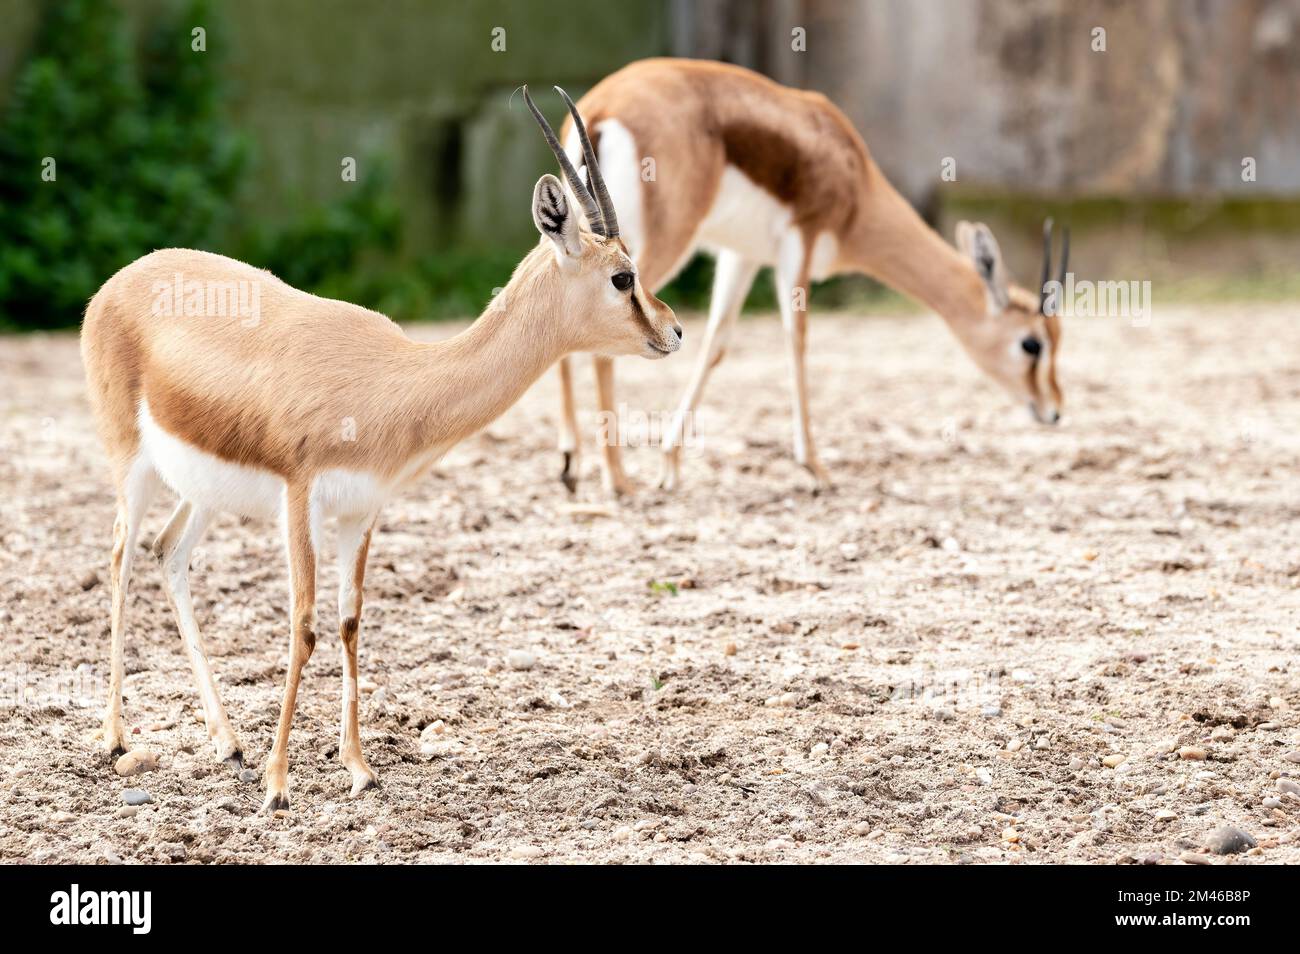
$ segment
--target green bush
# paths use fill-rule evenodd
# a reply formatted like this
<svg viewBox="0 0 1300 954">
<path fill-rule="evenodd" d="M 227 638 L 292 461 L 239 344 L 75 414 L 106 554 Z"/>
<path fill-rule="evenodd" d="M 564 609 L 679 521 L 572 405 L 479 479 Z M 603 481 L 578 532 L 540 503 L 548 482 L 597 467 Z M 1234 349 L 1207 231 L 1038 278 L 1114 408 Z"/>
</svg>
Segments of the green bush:
<svg viewBox="0 0 1300 954">
<path fill-rule="evenodd" d="M 215 26 L 209 0 L 192 0 L 175 19 L 161 21 L 143 43 L 144 55 L 138 57 L 120 10 L 105 0 L 53 0 L 45 8 L 30 60 L 19 73 L 0 133 L 0 326 L 49 329 L 77 324 L 88 299 L 115 270 L 155 248 L 173 246 L 209 247 L 226 219 L 246 158 L 245 142 L 224 123 L 219 112 L 221 92 L 215 52 L 192 52 L 190 25 L 206 24 L 209 49 L 219 49 L 211 33 Z M 53 159 L 51 182 L 42 176 Z"/>
</svg>

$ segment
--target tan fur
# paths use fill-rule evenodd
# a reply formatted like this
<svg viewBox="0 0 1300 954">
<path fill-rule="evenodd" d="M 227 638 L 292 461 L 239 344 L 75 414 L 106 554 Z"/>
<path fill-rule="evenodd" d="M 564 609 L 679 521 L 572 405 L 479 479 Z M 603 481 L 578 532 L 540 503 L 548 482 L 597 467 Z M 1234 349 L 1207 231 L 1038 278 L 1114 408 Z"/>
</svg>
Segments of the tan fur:
<svg viewBox="0 0 1300 954">
<path fill-rule="evenodd" d="M 637 281 L 629 289 L 611 290 L 611 276 L 636 270 L 621 242 L 604 240 L 578 229 L 577 218 L 566 212 L 558 180 L 546 175 L 534 192 L 534 221 L 541 201 L 552 230 L 522 262 L 506 286 L 471 328 L 446 341 L 426 345 L 412 341 L 388 318 L 363 308 L 302 293 L 264 271 L 219 255 L 176 248 L 148 254 L 112 276 L 90 302 L 82 327 L 82 349 L 94 415 L 112 464 L 119 499 L 112 558 L 112 657 L 103 739 L 108 752 L 125 751 L 127 736 L 122 716 L 124 614 L 135 535 L 159 477 L 142 447 L 141 408 L 146 405 L 155 425 L 172 438 L 231 464 L 280 478 L 291 584 L 289 665 L 279 722 L 266 767 L 266 810 L 288 805 L 288 742 L 302 670 L 316 648 L 316 570 L 318 561 L 313 489 L 326 471 L 358 474 L 392 492 L 427 470 L 448 448 L 502 414 L 556 359 L 574 350 L 659 357 L 677 349 L 681 335 L 672 312 Z M 188 588 L 188 555 L 211 519 L 214 504 L 183 500 L 154 544 L 203 703 L 208 730 L 218 757 L 240 763 L 243 753 L 221 703 L 194 616 Z M 366 555 L 378 505 L 367 502 L 363 513 L 339 512 L 340 640 L 345 688 L 339 756 L 352 775 L 354 796 L 376 783 L 361 751 L 356 699 L 357 651 Z M 172 301 L 172 314 L 159 313 L 160 292 L 179 278 L 202 285 L 254 283 L 259 290 L 257 315 L 186 315 L 182 303 Z M 187 465 L 219 472 L 207 458 L 190 454 Z"/>
<path fill-rule="evenodd" d="M 615 119 L 630 131 L 640 155 L 655 159 L 656 180 L 641 184 L 645 239 L 637 254 L 643 280 L 653 289 L 661 288 L 690 256 L 700 223 L 717 198 L 725 167 L 732 166 L 790 210 L 808 259 L 796 284 L 807 290 L 813 247 L 819 236 L 833 236 L 838 246 L 829 273 L 866 273 L 928 305 L 941 315 L 977 363 L 1017 397 L 1047 405 L 1061 403 L 1054 370 L 1060 326 L 1037 315 L 1037 297 L 1018 289 L 1007 308 L 994 315 L 987 306 L 984 283 L 967 256 L 941 239 L 887 181 L 849 120 L 825 95 L 786 87 L 747 69 L 713 62 L 663 58 L 636 62 L 602 80 L 578 104 L 588 126 L 596 130 L 606 119 Z M 1006 359 L 1016 340 L 1033 332 L 1050 341 L 1049 357 L 1032 377 Z M 599 356 L 596 363 L 602 412 L 614 411 L 611 361 Z M 802 366 L 806 337 L 806 314 L 787 324 L 793 359 Z M 603 451 L 607 485 L 626 490 L 616 447 Z M 795 368 L 796 398 L 806 416 L 808 411 L 802 367 Z M 721 359 L 721 341 L 699 359 L 713 365 Z M 814 455 L 808 468 L 824 477 Z M 577 441 L 566 426 L 565 443 Z M 806 425 L 801 428 L 812 452 Z"/>
</svg>

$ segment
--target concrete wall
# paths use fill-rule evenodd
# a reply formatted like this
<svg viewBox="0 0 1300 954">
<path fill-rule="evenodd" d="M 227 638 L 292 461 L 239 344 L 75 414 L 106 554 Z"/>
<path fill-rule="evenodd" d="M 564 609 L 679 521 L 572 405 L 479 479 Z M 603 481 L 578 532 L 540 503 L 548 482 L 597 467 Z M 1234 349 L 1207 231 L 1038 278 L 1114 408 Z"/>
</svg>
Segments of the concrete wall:
<svg viewBox="0 0 1300 954">
<path fill-rule="evenodd" d="M 943 157 L 957 159 L 958 183 L 966 186 L 1046 193 L 1200 197 L 1207 192 L 1246 195 L 1300 192 L 1300 0 L 694 0 L 675 0 L 673 42 L 680 55 L 718 57 L 751 65 L 787 82 L 822 90 L 846 110 L 891 178 L 916 202 L 924 203 L 938 184 Z M 791 50 L 791 29 L 807 29 L 807 52 Z M 1242 157 L 1256 158 L 1256 182 L 1242 182 Z M 1092 30 L 1105 28 L 1106 51 L 1094 52 Z"/>
</svg>

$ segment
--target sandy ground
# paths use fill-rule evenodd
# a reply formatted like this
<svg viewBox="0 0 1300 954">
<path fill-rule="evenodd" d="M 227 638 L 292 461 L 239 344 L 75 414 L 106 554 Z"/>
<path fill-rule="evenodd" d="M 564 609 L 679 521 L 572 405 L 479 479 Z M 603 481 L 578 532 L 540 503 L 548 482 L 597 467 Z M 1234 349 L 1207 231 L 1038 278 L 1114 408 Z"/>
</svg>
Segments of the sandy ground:
<svg viewBox="0 0 1300 954">
<path fill-rule="evenodd" d="M 383 786 L 353 802 L 337 753 L 340 682 L 332 563 L 320 585 L 321 643 L 306 673 L 291 745 L 292 808 L 280 818 L 257 815 L 262 789 L 210 757 L 192 678 L 152 561 L 139 560 L 129 606 L 126 715 L 136 744 L 160 755 L 158 772 L 123 780 L 93 743 L 108 653 L 107 565 L 113 500 L 88 416 L 74 337 L 0 340 L 0 467 L 3 546 L 0 550 L 0 858 L 11 861 L 631 861 L 1109 862 L 1177 860 L 1223 823 L 1243 827 L 1261 847 L 1214 863 L 1300 862 L 1300 798 L 1285 791 L 1300 774 L 1300 483 L 1300 372 L 1294 307 L 1157 310 L 1149 329 L 1116 318 L 1074 321 L 1062 360 L 1069 419 L 1057 430 L 1038 427 L 981 379 L 933 316 L 814 316 L 811 355 L 816 432 L 838 488 L 817 497 L 790 457 L 788 399 L 779 325 L 769 317 L 746 320 L 708 395 L 678 493 L 650 490 L 658 460 L 650 448 L 628 452 L 642 493 L 605 511 L 590 451 L 577 499 L 563 494 L 553 442 L 556 385 L 549 375 L 500 421 L 453 452 L 435 474 L 385 512 L 372 550 L 361 645 L 363 744 Z M 226 703 L 254 770 L 266 760 L 286 664 L 285 567 L 273 527 L 221 520 L 194 557 L 197 608 Z M 620 362 L 628 406 L 656 411 L 672 406 L 695 354 L 660 362 Z M 146 789 L 154 802 L 119 818 L 125 787 Z M 167 516 L 159 503 L 145 527 L 150 536 Z M 515 650 L 531 655 L 531 669 L 509 666 Z"/>
</svg>

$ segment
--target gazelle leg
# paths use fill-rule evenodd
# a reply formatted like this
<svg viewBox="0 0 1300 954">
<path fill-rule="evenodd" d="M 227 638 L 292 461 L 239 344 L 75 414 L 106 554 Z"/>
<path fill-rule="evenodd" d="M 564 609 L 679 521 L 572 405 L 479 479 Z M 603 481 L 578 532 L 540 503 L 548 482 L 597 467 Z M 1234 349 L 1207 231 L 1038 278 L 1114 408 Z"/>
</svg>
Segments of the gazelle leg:
<svg viewBox="0 0 1300 954">
<path fill-rule="evenodd" d="M 137 458 L 128 471 L 120 488 L 110 569 L 111 609 L 111 644 L 109 688 L 102 730 L 102 745 L 111 756 L 127 752 L 127 736 L 123 719 L 124 641 L 125 608 L 137 537 L 142 519 L 157 488 L 157 476 L 151 465 L 142 458 Z"/>
<path fill-rule="evenodd" d="M 373 523 L 372 516 L 361 519 L 340 519 L 338 540 L 339 608 L 343 691 L 340 745 L 340 760 L 352 775 L 352 797 L 378 785 L 378 778 L 366 761 L 361 749 L 358 719 L 358 671 L 357 656 L 365 569 Z"/>
<path fill-rule="evenodd" d="M 615 404 L 614 365 L 611 357 L 594 354 L 593 359 L 596 380 L 598 405 L 602 424 L 599 440 L 602 457 L 602 480 L 606 494 L 619 495 L 630 493 L 632 488 L 624 473 L 621 458 L 621 449 L 617 442 L 618 426 L 618 413 Z"/>
<path fill-rule="evenodd" d="M 292 485 L 287 488 L 285 497 L 286 537 L 291 585 L 291 639 L 285 689 L 275 738 L 265 771 L 267 791 L 262 811 L 271 811 L 288 807 L 287 748 L 302 670 L 314 650 L 316 640 L 315 627 L 316 538 L 309 487 Z"/>
<path fill-rule="evenodd" d="M 660 487 L 666 490 L 673 490 L 679 482 L 680 457 L 688 417 L 697 407 L 710 374 L 724 356 L 729 335 L 758 270 L 758 266 L 730 250 L 722 250 L 718 255 L 703 348 L 695 366 L 689 383 L 662 443 Z"/>
<path fill-rule="evenodd" d="M 806 350 L 809 284 L 808 262 L 799 242 L 793 239 L 786 239 L 776 270 L 776 283 L 780 310 L 788 344 L 793 402 L 794 452 L 796 461 L 813 475 L 820 490 L 830 487 L 829 475 L 818 460 L 810 432 L 806 379 Z"/>
<path fill-rule="evenodd" d="M 570 493 L 575 492 L 579 473 L 580 445 L 574 398 L 572 358 L 566 355 L 558 361 L 561 395 L 561 415 L 559 435 L 559 448 L 563 456 L 563 468 L 560 479 Z"/>
<path fill-rule="evenodd" d="M 242 766 L 242 749 L 222 704 L 194 612 L 189 582 L 190 561 L 193 550 L 210 524 L 212 513 L 182 501 L 164 530 L 155 541 L 153 549 L 163 570 L 164 588 L 176 616 L 179 631 L 185 646 L 204 712 L 206 726 L 218 760 Z"/>
</svg>

